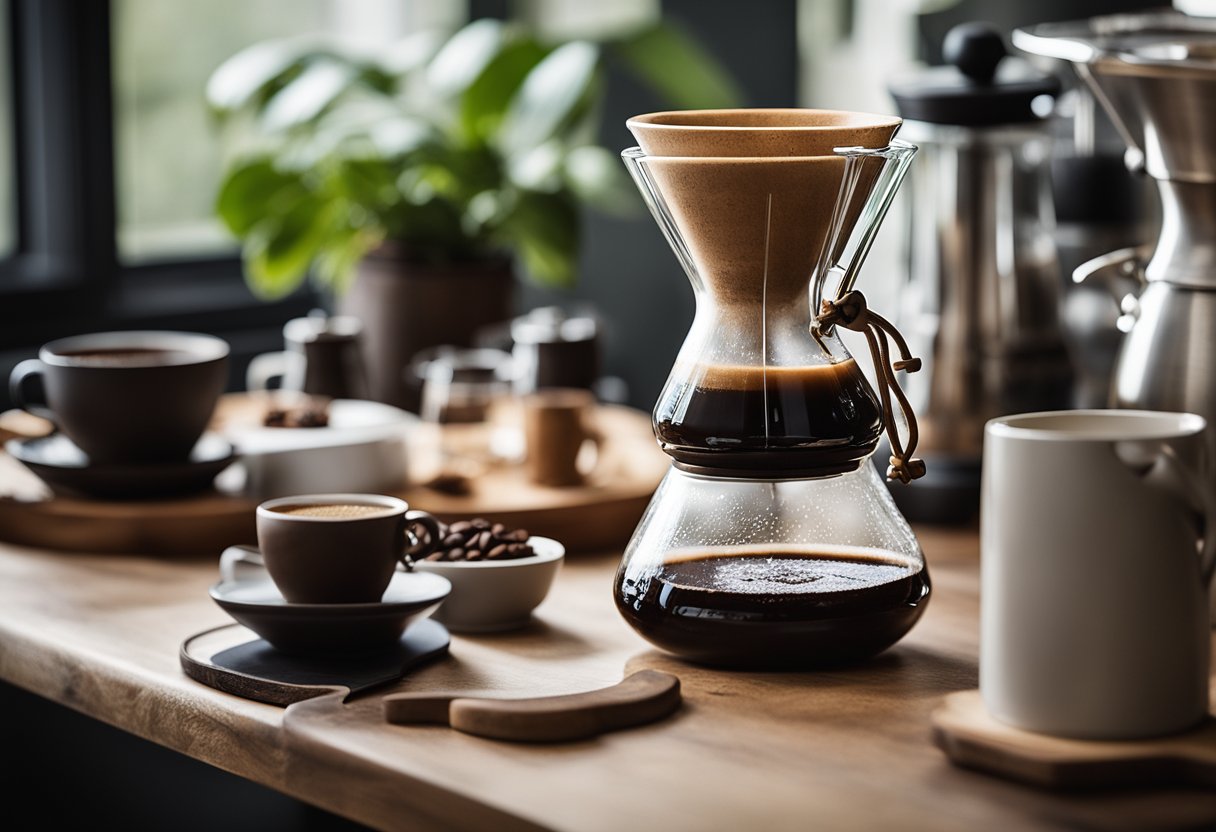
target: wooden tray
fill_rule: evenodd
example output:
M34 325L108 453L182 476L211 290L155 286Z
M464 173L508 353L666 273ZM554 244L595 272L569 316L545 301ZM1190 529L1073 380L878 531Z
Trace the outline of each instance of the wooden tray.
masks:
M657 448L648 414L618 406L599 406L594 416L596 428L604 438L595 469L583 486L558 488L535 485L528 480L521 465L489 466L469 479L470 493L462 496L450 495L425 486L414 486L399 494L416 508L426 509L445 521L480 516L562 542L570 552L601 550L624 547L639 521L655 489L669 467L669 459ZM417 480L426 481L426 471Z
M1136 741L1090 741L1059 738L1021 730L995 720L984 708L978 689L950 694L932 715L934 741L955 764L1033 785L1050 788L1075 788L1175 786L1216 787L1216 719L1209 718L1192 731L1156 739Z
M414 507L430 511L445 521L480 516L562 542L570 552L614 549L625 545L669 464L655 443L648 414L627 408L603 405L595 414L596 426L605 438L595 470L586 485L573 488L546 488L528 483L521 466L490 466L470 479L470 493L460 497L418 485L397 493ZM254 500L214 492L173 500L114 502L53 496L41 481L6 454L0 453L0 541L67 551L145 554L216 555L228 545L255 542ZM224 396L217 411L218 422L262 405L245 393ZM434 441L434 435L419 430L411 444ZM411 447L411 460L425 457L418 447ZM420 481L429 475L410 466Z

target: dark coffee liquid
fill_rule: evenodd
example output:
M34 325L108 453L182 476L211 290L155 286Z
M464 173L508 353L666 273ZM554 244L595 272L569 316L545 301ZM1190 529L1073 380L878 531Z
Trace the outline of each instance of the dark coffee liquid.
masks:
M679 461L712 467L787 468L829 466L862 460L874 449L882 429L880 404L853 358L839 363L804 367L751 367L701 366L689 375L693 383L675 387L660 401L655 413L655 431L665 451Z
M101 349L58 352L57 355L79 365L104 367L155 366L186 363L197 359L193 354L182 350L177 350L154 348L109 348Z
M635 576L618 574L615 598L619 611L638 632L656 646L691 660L716 665L762 668L795 668L840 665L870 657L898 641L919 620L931 591L924 565L900 559L896 555L817 552L736 551L671 560L654 573Z

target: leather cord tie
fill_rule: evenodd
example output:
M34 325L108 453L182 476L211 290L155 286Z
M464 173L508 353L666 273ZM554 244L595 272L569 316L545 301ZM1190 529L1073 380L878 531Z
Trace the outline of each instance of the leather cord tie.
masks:
M860 291L852 290L833 301L824 300L812 328L817 338L837 325L865 335L879 379L879 388L882 404L884 426L891 446L890 464L886 472L887 479L901 481L905 484L924 475L927 469L923 460L913 457L919 437L918 426L914 412L899 384L895 374L899 371L915 372L921 369L921 359L912 356L905 340L893 324L868 308L866 299ZM892 407L892 394L898 402L908 425L908 439L906 447L902 444ZM892 362L888 337L894 341L900 352L900 360Z

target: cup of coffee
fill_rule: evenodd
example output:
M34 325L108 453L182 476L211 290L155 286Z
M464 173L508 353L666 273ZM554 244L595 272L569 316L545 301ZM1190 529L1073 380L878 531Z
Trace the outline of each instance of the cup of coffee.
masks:
M993 717L1018 728L1057 736L1106 740L1127 740L1167 734L1193 727L1209 713L1209 640L1208 587L1216 561L1216 493L1204 454L1205 419L1194 414L1112 410L1029 413L989 421L983 451L981 526L981 628L980 687L984 704Z
M594 445L598 454L599 436L589 423L595 400L594 394L586 390L570 388L555 388L531 394L523 398L523 417L526 452L525 465L530 480L538 484L557 487L574 486L582 483L590 466L582 458L583 449L589 445Z
M38 358L20 362L10 376L10 396L19 407L52 420L95 464L183 462L204 431L227 380L228 344L221 339L203 334L150 331L96 333L52 341L40 349Z
M263 502L256 510L258 544L267 572L289 603L314 604L366 603L380 601L399 563L426 556L441 543L438 522L427 512L410 510L406 502L390 496L339 493L292 496Z

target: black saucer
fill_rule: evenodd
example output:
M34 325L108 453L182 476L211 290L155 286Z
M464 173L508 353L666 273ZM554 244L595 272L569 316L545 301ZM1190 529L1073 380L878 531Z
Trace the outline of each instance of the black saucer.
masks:
M187 676L216 689L252 700L285 706L345 688L350 695L396 681L412 670L447 655L450 640L446 629L437 622L428 619L414 623L396 642L376 651L301 657L283 653L238 624L225 625L190 637L182 645L179 656L181 665Z
M396 643L410 624L430 614L449 594L452 585L444 578L431 573L395 573L381 602L348 604L294 604L286 602L268 576L220 581L211 588L210 594L214 601L240 623L283 652L298 655L317 655L378 650Z
M236 459L236 454L232 445L216 434L204 434L192 451L189 459L181 462L146 464L92 464L84 453L65 434L57 433L49 436L31 439L14 439L5 444L5 450L45 482L58 495L114 499L128 499L180 495L208 489L217 475Z

